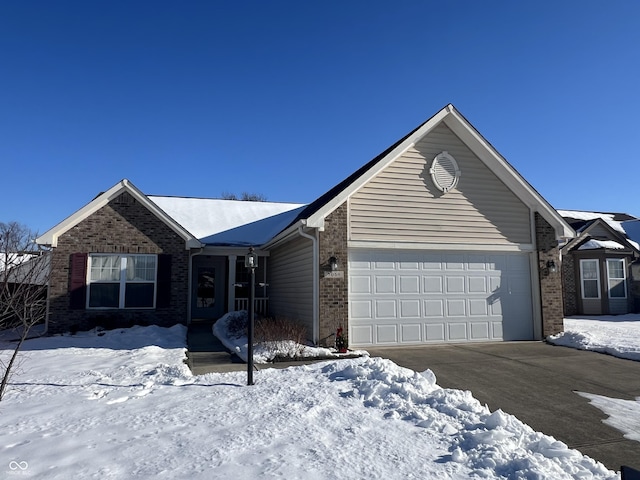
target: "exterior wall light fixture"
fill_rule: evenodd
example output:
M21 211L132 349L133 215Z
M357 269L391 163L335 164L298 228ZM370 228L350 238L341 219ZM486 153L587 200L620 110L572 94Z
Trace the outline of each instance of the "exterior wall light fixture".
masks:
M330 268L332 271L336 271L338 267L338 261L336 257L335 256L331 256L329 259L329 264Z
M557 271L557 267L555 261L551 259L546 262L546 266L549 272L552 273L556 273Z

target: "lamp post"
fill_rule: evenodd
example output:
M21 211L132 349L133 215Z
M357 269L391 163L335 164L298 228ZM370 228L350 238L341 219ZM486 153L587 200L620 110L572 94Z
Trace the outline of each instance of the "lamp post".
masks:
M254 324L255 290L255 270L258 266L258 255L254 252L254 248L250 246L248 254L245 257L245 267L249 269L250 275L250 283L248 309L248 333L247 372L247 385L254 385L253 378L254 361L253 356Z

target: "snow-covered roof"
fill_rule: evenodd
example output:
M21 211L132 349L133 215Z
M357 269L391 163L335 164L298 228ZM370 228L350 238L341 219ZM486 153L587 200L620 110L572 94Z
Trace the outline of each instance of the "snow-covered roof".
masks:
M640 251L640 220L632 220L630 221L626 221L622 223L622 227L623 227L626 233L629 242L633 244Z
M578 250L590 250L603 248L613 250L623 250L625 247L621 244L615 241L609 240L601 240L591 239L586 242L579 247Z
M269 240L289 224L298 214L305 204L248 201L160 196L148 196L148 198L185 229L205 244L212 245L261 245Z
M558 213L565 219L569 218L577 220L588 221L602 219L615 230L622 234L626 234L624 229L621 224L622 222L615 220L617 214L613 213L592 212L568 210L558 210Z
M614 230L622 234L628 241L633 246L640 251L640 220L630 215L621 213L614 213L594 212L567 210L558 210L559 214L566 219L570 219L587 222L600 219L608 225ZM604 241L592 240L580 246L580 250L602 248L619 249L624 248L621 244L614 242L619 247L607 246L586 246L598 243L608 243ZM579 233L591 224L588 224L577 230Z

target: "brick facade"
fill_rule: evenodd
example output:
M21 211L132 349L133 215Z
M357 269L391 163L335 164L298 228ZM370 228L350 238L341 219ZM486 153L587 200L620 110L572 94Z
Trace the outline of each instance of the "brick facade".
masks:
M560 270L560 260L559 249L554 230L537 212L535 218L535 227L538 263L540 275L540 293L542 313L542 334L543 338L563 331L563 323L564 313L563 300L562 277ZM553 273L548 270L547 265L548 260L553 260L558 268L557 272Z
M128 193L124 192L103 207L59 237L57 246L54 250L54 265L60 266L52 270L49 307L49 333L59 333L71 330L87 330L99 325L108 328L128 326L135 324L168 326L187 322L188 280L188 252L185 248L185 241ZM70 303L69 283L70 279L70 256L76 253L171 254L171 277L170 300L166 308L149 309L103 310L72 309Z
M345 333L348 332L348 271L347 230L347 206L346 202L325 218L325 228L319 235L319 252L320 268L319 291L319 335L320 343L329 346L333 346L335 339L334 335L338 326L342 327ZM337 277L324 277L327 273L331 271L328 259L333 256L338 262Z
M564 315L569 316L578 314L578 291L577 293L578 280L576 277L576 263L572 254L562 256L562 268L561 266L564 306Z

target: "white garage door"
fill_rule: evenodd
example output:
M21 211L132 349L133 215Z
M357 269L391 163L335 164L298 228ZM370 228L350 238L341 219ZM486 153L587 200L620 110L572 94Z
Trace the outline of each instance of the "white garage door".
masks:
M371 250L352 250L349 255L349 304L350 344L354 346L415 344L424 343L511 340L534 339L531 282L529 254L515 253L471 253Z

